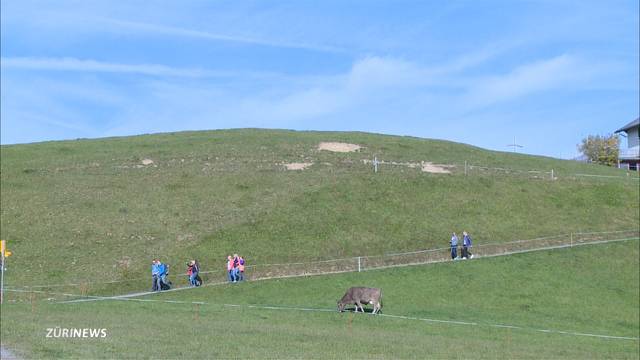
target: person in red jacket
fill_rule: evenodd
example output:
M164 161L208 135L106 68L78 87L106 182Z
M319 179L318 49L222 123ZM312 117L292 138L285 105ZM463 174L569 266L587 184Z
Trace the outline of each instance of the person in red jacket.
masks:
M228 281L231 282L236 282L236 278L234 272L234 261L232 256L230 254L227 258L227 263Z
M192 285L191 280L191 276L193 272L193 266L192 261L191 261L187 263L188 269L187 267L187 272L186 274L189 280L190 284L191 285Z
M197 261L198 260L192 260L187 264L188 266L187 275L188 275L190 286L200 286L201 284L201 280L199 276L199 265Z

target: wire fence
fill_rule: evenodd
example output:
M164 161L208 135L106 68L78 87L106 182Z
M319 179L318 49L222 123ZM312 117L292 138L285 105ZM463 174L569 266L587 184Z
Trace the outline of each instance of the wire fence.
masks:
M257 279L265 277L272 277L296 275L301 276L328 273L353 272L364 271L383 268L451 261L451 248L429 249L403 253L355 257L322 261L293 264L276 264L256 265L247 269L248 279ZM639 230L627 230L623 231L588 233L573 233L500 243L480 244L472 247L471 252L477 257L495 256L534 250L578 246L578 245L608 241L632 239L640 238Z
M634 181L640 180L640 176L635 172L625 172L625 175L605 175L595 174L573 173L564 170L550 169L545 170L535 169L520 169L504 167L495 167L478 165L465 162L465 165L455 165L461 168L466 176L481 175L497 175L506 176L504 175L526 177L534 179L549 180L581 180L579 179L588 180L611 180Z
M353 257L307 262L246 265L244 276L246 280L251 281L266 279L307 276L337 273L358 272L395 267L451 261L451 248L429 249L391 254ZM506 242L500 242L474 245L470 251L475 257L491 257L547 249L568 248L576 246L606 242L640 239L640 229L616 231L572 233ZM129 291L138 291L151 288L151 276L129 279L99 282L86 281L64 284L39 285L16 287L7 287L13 301L26 301L45 297L56 298L63 296L101 296L120 295ZM224 283L227 279L225 264L221 263L216 267L223 270L200 271L200 274L205 283ZM174 286L189 286L186 275L171 274L169 278Z
M558 173L552 169L546 170L527 170L508 168L483 166L465 163L464 172L465 176L484 175L496 175L503 176L507 175L512 176L523 176L534 179L553 180L558 180Z
M350 168L357 165L371 167L373 172L377 172L378 167L395 168L401 167L421 170L427 172L473 175L496 175L522 176L535 179L558 180L556 179L573 180L583 179L588 180L604 179L615 180L627 180L636 181L640 180L640 171L627 170L623 175L610 175L573 173L565 169L520 169L498 165L480 164L474 164L469 161L457 163L439 164L423 161L400 161L380 159L345 159L338 161L319 160L310 155L305 157L304 161L316 167L325 164ZM238 157L217 158L213 159L208 157L185 157L148 165L143 165L138 162L132 162L122 165L104 166L94 163L52 170L44 168L32 170L43 174L51 172L68 171L85 171L95 175L113 175L112 170L117 172L126 171L151 171L168 167L179 166L198 166L202 173L209 175L222 172L237 172L249 165L252 170L286 171L287 161L297 161L292 159L287 160L276 157L271 157L264 159L249 159Z
M383 166L390 169L397 168L403 168L417 169L426 173L453 174L469 176L501 176L524 177L532 179L549 180L609 180L636 181L640 180L640 173L635 171L627 171L622 175L608 175L577 173L570 172L565 169L522 169L500 166L495 166L475 164L465 160L464 163L439 164L422 161L418 162L385 160L376 157L372 160L364 158L361 162L367 166L372 166L372 172L377 173L379 168Z

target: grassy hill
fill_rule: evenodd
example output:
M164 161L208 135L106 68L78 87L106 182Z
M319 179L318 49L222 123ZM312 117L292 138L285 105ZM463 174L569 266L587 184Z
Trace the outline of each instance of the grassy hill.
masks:
M356 273L242 283L192 289L125 301L103 301L67 304L38 301L33 304L8 304L2 308L2 344L18 351L27 358L386 358L531 358L595 358L638 359L640 278L638 239L623 242L491 258ZM383 289L383 316L336 312L336 302L347 288L354 285L376 286ZM45 338L46 328L105 328L107 338L86 339ZM587 334L624 337L629 339L594 337ZM195 306L191 301L203 302Z
M190 132L92 140L63 141L1 147L1 218L0 237L7 240L14 255L10 259L6 282L10 285L116 280L146 276L151 258L160 257L180 271L186 259L199 258L204 270L223 268L226 255L235 252L243 254L251 264L273 263L380 254L446 246L451 231L470 231L476 243L505 241L579 231L600 231L639 228L639 195L637 174L628 175L622 170L534 156L490 151L454 142L360 133L302 132L246 129L242 130ZM342 153L317 150L322 141L346 142L364 146L359 152ZM451 174L428 173L406 165L423 161L450 165ZM465 176L465 162L478 166L518 169L522 172L469 169ZM373 157L400 165L383 164L374 175L370 161ZM285 163L314 163L304 170L286 170ZM550 180L550 175L526 172L530 170L549 171L553 169L557 180ZM130 285L132 289L147 288L146 282ZM575 176L584 173L605 176L597 178Z

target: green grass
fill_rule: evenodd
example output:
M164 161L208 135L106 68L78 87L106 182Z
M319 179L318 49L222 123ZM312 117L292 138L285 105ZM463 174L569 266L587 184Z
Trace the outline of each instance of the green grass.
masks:
M452 142L360 133L299 132L249 129L239 130L177 133L121 138L52 142L1 147L1 179L0 237L7 240L14 255L9 261L6 283L12 285L117 280L146 276L151 258L160 257L180 271L186 259L198 258L206 270L222 267L227 253L242 253L251 264L312 260L387 253L446 246L451 231L469 230L477 243L497 242L579 231L602 231L639 227L638 180L620 170L541 157L490 151ZM381 159L402 162L426 161L457 165L452 175L429 174L405 167L383 166L377 175L361 161L376 156ZM558 181L541 180L526 175L474 172L465 178L463 161L479 165L523 169L555 170ZM366 146L359 152L342 154L316 150L319 141L343 141ZM283 170L282 162L314 161L312 168L296 172ZM589 173L626 178L573 179L574 173ZM145 157L154 160L154 165L138 168ZM122 290L143 289L147 285L136 284Z
M638 239L624 242L456 262L365 272L207 287L145 297L150 300L204 301L204 305L153 302L109 301L69 304L52 304L42 300L33 307L28 304L8 304L3 307L2 343L28 357L101 358L407 358L638 358L639 340L605 339L536 331L542 329L631 337L639 337L640 269ZM474 322L476 326L402 319L348 313L258 309L247 305L298 307L333 310L344 289L355 285L375 286L383 289L384 314L443 320ZM49 339L45 337L46 328L54 327L107 328L107 339ZM524 329L496 328L495 324L519 326ZM223 304L245 305L240 307L230 307Z

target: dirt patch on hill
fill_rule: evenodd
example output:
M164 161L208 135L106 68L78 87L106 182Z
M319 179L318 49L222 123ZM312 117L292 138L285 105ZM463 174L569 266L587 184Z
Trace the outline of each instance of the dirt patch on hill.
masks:
M318 150L325 150L335 152L352 152L360 150L362 146L355 144L335 142L321 142L318 146Z
M451 165L433 164L434 163L426 162L422 162L421 170L424 172L435 173L448 174L452 172L448 169L454 166Z
M306 162L304 163L285 163L284 165L287 171L288 170L303 170L313 165L313 163L311 162Z

